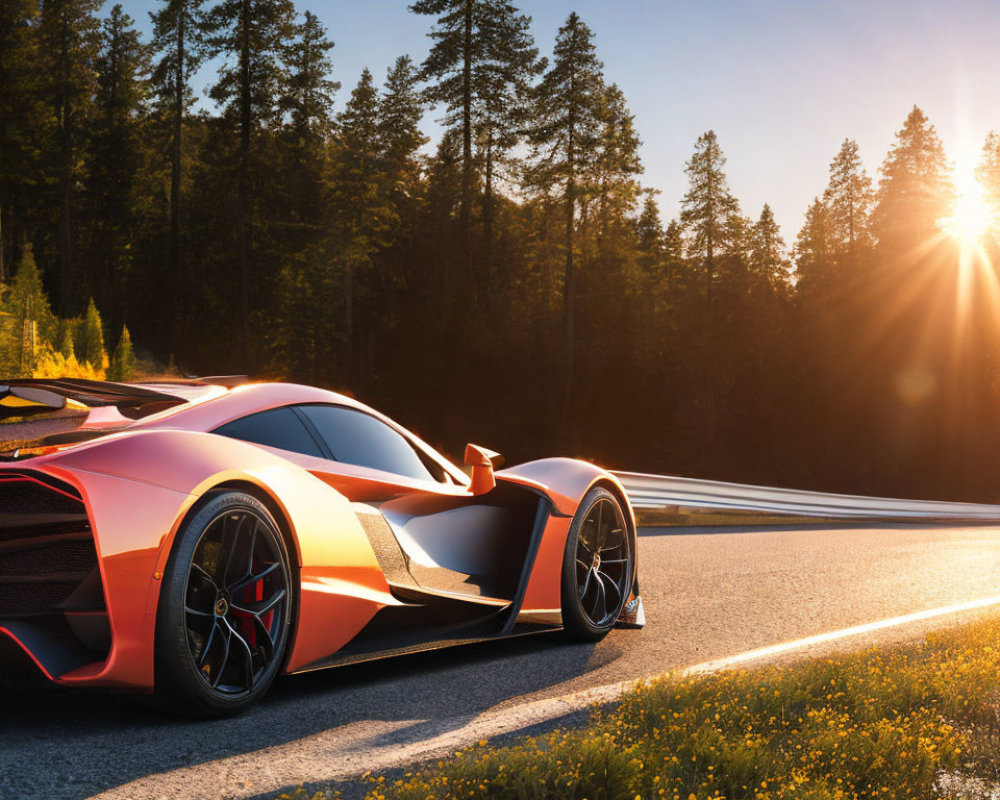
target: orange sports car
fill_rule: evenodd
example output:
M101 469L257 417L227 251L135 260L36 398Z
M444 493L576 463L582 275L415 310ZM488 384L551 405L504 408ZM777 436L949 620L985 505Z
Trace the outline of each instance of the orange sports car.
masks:
M444 646L563 629L576 638L598 640L616 625L641 626L644 620L636 576L636 526L625 491L615 476L587 462L555 457L497 471L499 455L471 444L464 453L471 477L394 421L348 397L308 386L201 379L140 384L74 380L13 380L0 383L0 418L14 422L0 431L48 431L0 455L0 673L8 683L28 672L64 686L104 687L157 693L203 716L236 714L262 697L278 673L293 673Z

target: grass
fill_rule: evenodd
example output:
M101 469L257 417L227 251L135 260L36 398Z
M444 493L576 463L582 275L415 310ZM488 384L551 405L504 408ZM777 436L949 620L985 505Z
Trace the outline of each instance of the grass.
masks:
M995 617L929 635L922 643L777 666L692 677L666 677L638 686L610 711L594 710L589 726L522 740L510 746L494 747L483 741L444 760L423 766L398 780L370 776L369 800L434 800L438 798L644 800L648 798L788 800L846 800L876 798L927 798L977 796L1000 783L1000 618ZM311 797L300 790L295 800Z

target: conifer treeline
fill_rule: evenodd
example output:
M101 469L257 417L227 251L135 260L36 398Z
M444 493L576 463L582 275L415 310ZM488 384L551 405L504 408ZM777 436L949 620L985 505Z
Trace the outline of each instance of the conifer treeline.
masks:
M723 149L711 130L696 142L679 220L662 221L654 192L643 186L635 121L622 91L604 77L592 30L574 13L556 33L551 57L541 57L527 17L507 0L415 0L409 10L429 18L432 47L421 65L402 55L380 75L367 70L342 96L330 34L317 17L285 0L160 0L147 43L120 5L101 18L99 0L6 0L0 4L0 278L8 282L34 254L57 313L74 318L94 299L112 332L127 323L137 344L193 373L250 372L351 390L455 453L466 439L501 448L514 460L561 452L593 457L609 466L831 489L982 498L997 494L992 457L1000 441L997 277L982 258L966 259L944 225L956 200L950 166L932 125L916 107L906 120L875 184L849 139L830 164L829 186L810 206L795 243L786 246L769 207L748 218L727 186ZM1000 201L1000 138L989 137L980 174L993 201ZM208 58L221 65L205 97L213 111L197 110L193 76ZM443 121L443 133L428 156L420 122L429 109Z

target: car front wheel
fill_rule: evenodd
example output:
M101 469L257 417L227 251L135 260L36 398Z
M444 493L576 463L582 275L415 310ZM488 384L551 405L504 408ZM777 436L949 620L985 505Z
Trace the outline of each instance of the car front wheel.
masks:
M583 499L571 524L564 555L562 582L562 609L564 628L574 638L596 642L608 633L620 616L631 591L635 573L635 537L626 521L626 514L618 498L605 488L595 486Z

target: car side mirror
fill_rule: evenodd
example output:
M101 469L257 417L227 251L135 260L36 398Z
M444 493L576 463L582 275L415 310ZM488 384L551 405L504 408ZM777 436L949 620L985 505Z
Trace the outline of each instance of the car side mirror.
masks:
M496 482L494 470L502 466L504 462L504 457L498 453L471 443L466 446L464 457L464 464L472 467L471 491L475 495L485 494L495 488Z

